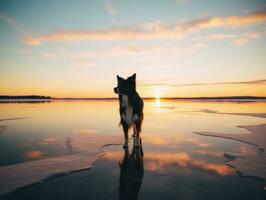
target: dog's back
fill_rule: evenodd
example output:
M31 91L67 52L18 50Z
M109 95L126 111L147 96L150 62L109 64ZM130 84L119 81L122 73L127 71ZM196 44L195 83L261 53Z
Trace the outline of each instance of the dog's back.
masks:
M139 96L137 92L136 92L135 96L129 98L129 97L125 95L121 95L120 99L119 97L120 105L120 109L121 123L126 122L129 127L133 125L136 121L144 119L143 118L143 101L141 97Z

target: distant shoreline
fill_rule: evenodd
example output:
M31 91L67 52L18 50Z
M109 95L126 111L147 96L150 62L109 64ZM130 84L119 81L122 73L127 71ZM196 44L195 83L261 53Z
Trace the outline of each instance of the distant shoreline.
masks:
M49 96L35 95L15 95L17 96L9 95L0 95L0 99L6 99L4 100L9 99L16 99L14 100L21 99L51 99L53 98Z
M12 96L6 95L0 95L0 100L3 101L17 101L15 100L21 101L25 101L34 100L39 101L37 100L43 101L62 100L114 100L118 98L116 97L112 97L100 98L94 97L96 98L67 98L69 97L63 98L57 98L49 96L31 95ZM162 97L159 99L166 100L266 100L266 97L250 96L219 96L217 97ZM153 100L157 98L153 97L146 97L142 99L149 100Z

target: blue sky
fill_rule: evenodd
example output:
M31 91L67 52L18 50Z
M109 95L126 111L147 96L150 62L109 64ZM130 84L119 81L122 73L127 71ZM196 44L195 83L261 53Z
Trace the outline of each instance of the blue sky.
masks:
M27 0L23 1L15 0L11 1L0 0L0 94L40 94L61 97L109 97L114 96L112 89L116 83L116 74L127 77L136 72L140 94L144 96L191 96L266 95L266 67L265 59L266 41L265 37L266 31L266 1L235 0L231 1L183 0L147 1L117 1L113 0L83 1L41 1Z

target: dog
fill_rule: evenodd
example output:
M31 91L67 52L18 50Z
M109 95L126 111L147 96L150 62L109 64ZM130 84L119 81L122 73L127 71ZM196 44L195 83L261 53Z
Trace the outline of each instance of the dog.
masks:
M122 124L124 133L125 141L123 146L124 148L128 148L128 132L129 128L133 127L134 133L133 135L134 139L134 146L139 148L140 144L140 135L143 117L143 107L144 105L143 100L139 95L136 90L136 74L134 74L126 79L125 79L117 75L117 87L114 88L114 92L119 95L120 115L121 121L120 119L120 124Z

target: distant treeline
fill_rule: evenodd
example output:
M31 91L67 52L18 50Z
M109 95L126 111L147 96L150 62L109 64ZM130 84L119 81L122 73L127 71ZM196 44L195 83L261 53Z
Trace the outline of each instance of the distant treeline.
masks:
M0 94L0 99L51 99L51 97L49 96L31 95L27 95L17 96L1 95Z

